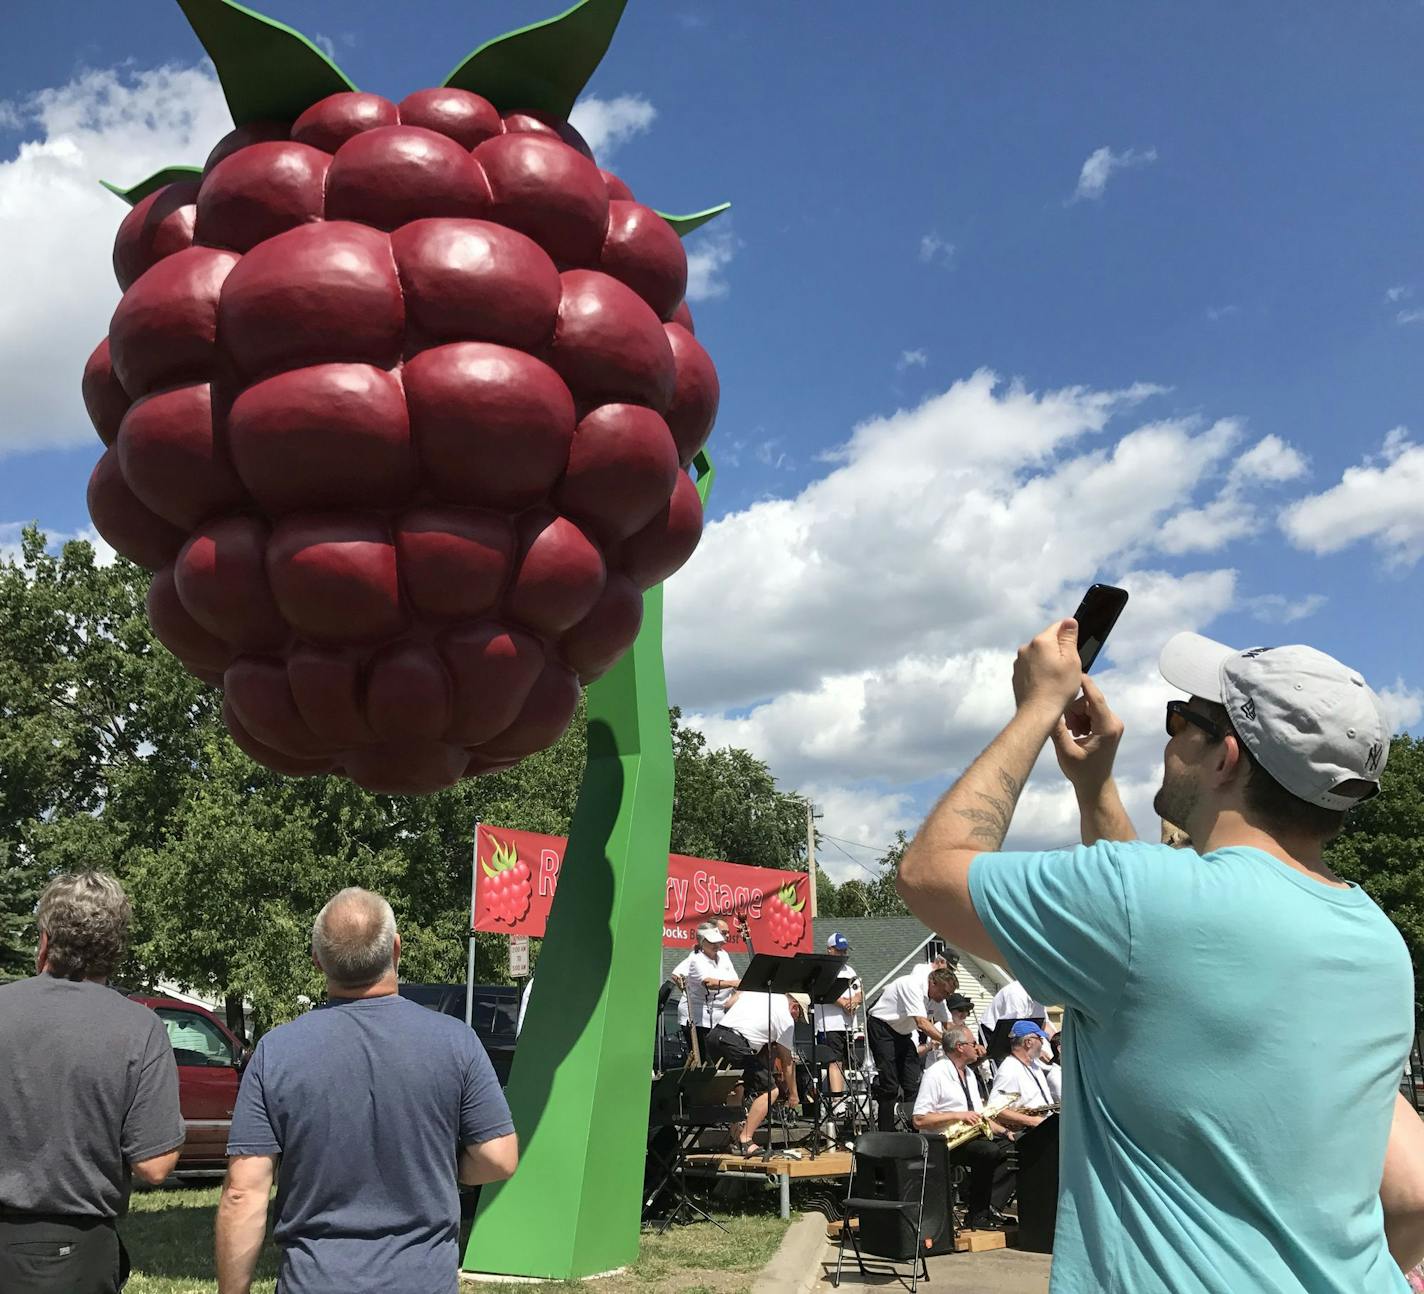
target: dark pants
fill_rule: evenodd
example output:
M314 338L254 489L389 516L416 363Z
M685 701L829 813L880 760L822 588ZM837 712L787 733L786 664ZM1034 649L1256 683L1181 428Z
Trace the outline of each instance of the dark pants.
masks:
M41 1215L11 1215L0 1215L0 1290L7 1294L117 1294L129 1274L127 1256L112 1222L107 1220Z
M879 1017L871 1016L868 1023L867 1038L877 1071L874 1089L877 1101L877 1126L880 1131L894 1131L896 1123L896 1105L898 1101L913 1102L918 1092L922 1075L922 1060L916 1047L914 1034L900 1034Z
M966 1167L968 1174L965 1203L970 1219L983 1215L991 1209L1000 1210L1013 1194L1015 1182L1013 1171L1008 1162L1010 1148L1006 1139L997 1136L993 1141L978 1138L951 1151L951 1163Z

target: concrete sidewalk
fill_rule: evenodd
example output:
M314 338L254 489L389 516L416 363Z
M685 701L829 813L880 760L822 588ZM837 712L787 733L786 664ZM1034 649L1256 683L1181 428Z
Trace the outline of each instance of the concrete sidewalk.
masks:
M1051 1255L1004 1249L981 1253L958 1253L929 1258L929 1285L920 1282L926 1294L1046 1294L1048 1289ZM840 1287L855 1290L896 1286L897 1280L886 1263L868 1260L868 1275L862 1279L857 1269L853 1254L848 1247ZM814 1287L818 1292L830 1290L836 1262L837 1246L828 1243L822 1259L823 1279ZM902 1289L909 1290L909 1264L897 1264L894 1270L904 1274Z

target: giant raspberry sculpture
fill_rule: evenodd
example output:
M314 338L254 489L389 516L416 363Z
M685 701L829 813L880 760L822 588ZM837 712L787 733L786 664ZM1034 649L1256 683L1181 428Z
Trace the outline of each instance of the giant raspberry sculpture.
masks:
M612 667L639 633L643 594L686 562L701 535L701 504L689 473L717 413L718 381L683 300L688 269L679 236L717 212L667 218L636 201L626 184L599 166L566 115L608 45L624 0L597 0L478 49L442 85L394 102L358 91L306 38L225 0L179 0L218 68L236 125L201 168L168 169L123 194L134 206L117 233L113 265L124 295L84 374L85 403L106 450L90 478L89 506L96 529L121 553L154 572L147 604L154 633L195 675L224 689L224 718L235 742L255 759L285 774L343 773L373 791L422 793L510 764L554 742L566 730L583 685Z

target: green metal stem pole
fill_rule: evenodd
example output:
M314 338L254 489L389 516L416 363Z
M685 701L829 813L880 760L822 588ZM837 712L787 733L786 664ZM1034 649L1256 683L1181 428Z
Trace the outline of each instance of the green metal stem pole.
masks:
M646 592L644 624L632 650L588 691L588 762L507 1093L521 1145L521 1164L512 1180L484 1190L465 1254L465 1270L569 1280L627 1266L637 1255L673 786L673 766L662 650L662 590L660 586Z

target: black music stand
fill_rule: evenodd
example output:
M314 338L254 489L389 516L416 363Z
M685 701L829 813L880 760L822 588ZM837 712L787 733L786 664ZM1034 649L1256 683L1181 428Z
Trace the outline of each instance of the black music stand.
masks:
M1020 1249L1034 1252L1052 1253L1055 1239L1059 1181L1060 1120L1058 1114L1051 1114L1040 1124L1026 1130L1014 1142L1018 1162L1016 1186L1019 1222L1017 1244Z
M1009 1034L1012 1026L1025 1020L1035 1024L1046 1032L1046 1024L1043 1019L1028 1017L1007 1017L997 1021L985 1039L987 1057L997 1066L1009 1054L1011 1041Z
M846 963L843 958L820 954L799 954L790 958L757 953L740 978L739 990L772 993L804 993L815 1004L823 1005L837 1000L840 995L840 972ZM818 1084L816 1125L811 1144L812 1159L818 1156L822 1135L819 1128L820 1088ZM771 1091L775 1090L771 1046L767 1047L767 1065ZM762 1160L769 1160L772 1156L771 1132L768 1126L768 1144ZM771 1036L771 1001L768 995L768 1038ZM814 1047L815 1020L813 1011L812 1030Z

